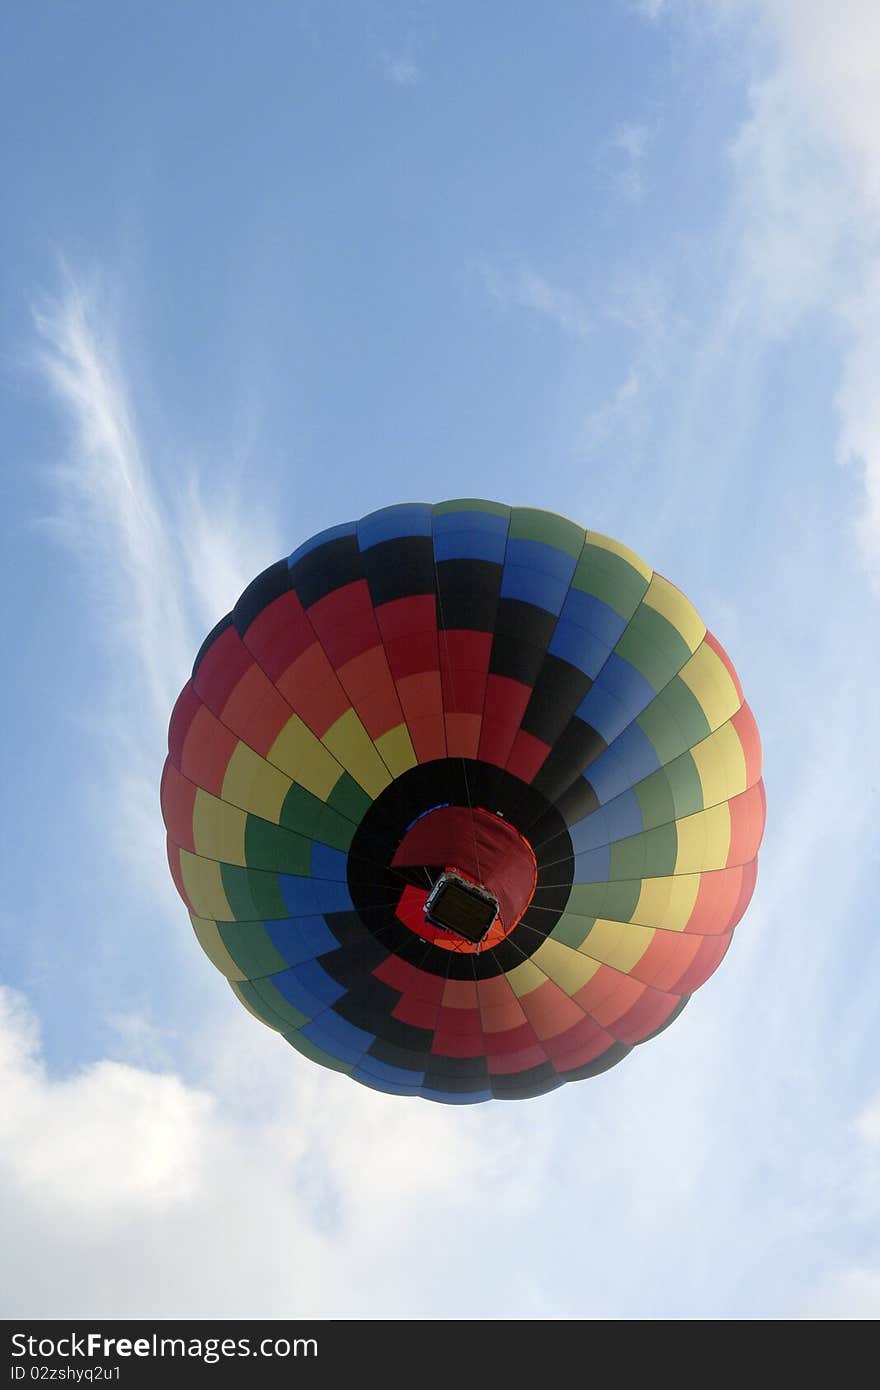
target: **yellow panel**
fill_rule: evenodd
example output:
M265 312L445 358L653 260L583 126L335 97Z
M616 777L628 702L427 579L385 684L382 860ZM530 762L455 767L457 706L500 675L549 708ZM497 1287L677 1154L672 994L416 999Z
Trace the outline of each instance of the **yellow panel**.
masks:
M349 709L334 723L324 736L323 741L341 765L368 794L375 798L391 782L392 778L354 709Z
M586 544L605 550L621 558L633 567L646 581L650 581L653 571L640 556L621 543L596 531L588 530L586 534Z
M198 916L227 921L234 920L234 914L223 889L219 863L213 860L200 858L181 848L180 853L181 872L188 898Z
M417 761L406 723L402 723L377 738L375 745L382 759L395 778L405 771L416 765Z
M246 865L245 844L246 813L238 808L227 804L202 789L197 789L193 812L193 834L196 853L201 856L236 865Z
M594 976L600 967L599 963L584 956L577 951L548 937L531 958L534 963L545 975L556 983L569 995L573 995Z
M704 807L711 807L740 793L746 789L746 764L742 746L733 725L728 721L690 751L701 781Z
M604 919L598 919L578 951L626 973L639 961L650 944L654 934L654 929L633 924L624 924Z
M697 874L703 871L724 867L729 852L731 827L728 803L724 803L676 821L678 844L675 874Z
M678 589L662 576L655 573L643 599L644 603L650 606L666 618L680 634L692 652L697 649L705 636L706 628L705 624L689 600Z
M190 913L191 922L200 945L205 953L215 966L219 970L230 980L242 980L248 978L230 955L224 944L216 922Z
M342 773L342 767L323 744L297 715L293 714L279 734L269 751L269 760L281 768L293 779L322 800L326 800Z
M737 712L741 703L736 687L727 669L709 643L703 643L680 671L680 676L696 697L702 707L711 729L715 730Z
M282 806L292 784L289 777L267 762L258 754L244 743L239 743L228 763L222 786L223 799L275 824L279 823Z
M639 924L665 930L682 931L688 922L699 890L700 878L698 872L691 875L682 874L668 877L647 878L643 880L640 896L632 919Z
M531 959L528 959L506 974L506 978L516 996L521 997L532 991L545 982L547 977L534 965Z

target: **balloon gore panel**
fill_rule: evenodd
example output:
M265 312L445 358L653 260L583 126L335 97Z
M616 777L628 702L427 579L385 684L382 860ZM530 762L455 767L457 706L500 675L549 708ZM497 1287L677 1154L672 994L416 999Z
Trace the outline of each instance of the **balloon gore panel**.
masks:
M391 507L321 533L258 576L208 637L172 713L161 795L171 872L202 947L245 1007L307 1057L378 1090L450 1103L531 1097L605 1071L671 1023L720 962L752 895L765 816L759 735L730 659L683 593L620 543L551 513L468 499Z

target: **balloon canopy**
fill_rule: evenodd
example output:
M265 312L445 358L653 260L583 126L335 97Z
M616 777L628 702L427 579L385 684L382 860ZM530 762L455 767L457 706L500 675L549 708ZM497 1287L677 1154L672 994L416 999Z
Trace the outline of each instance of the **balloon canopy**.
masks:
M245 1006L306 1056L381 1091L459 1103L533 1096L604 1071L668 1025L721 961L752 894L765 815L758 731L730 659L684 595L625 546L553 513L477 500L391 506L319 534L257 577L205 641L172 715L161 792L171 870L203 949Z

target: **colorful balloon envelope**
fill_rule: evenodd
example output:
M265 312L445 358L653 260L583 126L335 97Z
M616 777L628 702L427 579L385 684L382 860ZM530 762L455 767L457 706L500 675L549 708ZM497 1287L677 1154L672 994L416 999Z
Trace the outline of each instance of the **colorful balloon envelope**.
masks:
M752 894L765 812L758 731L730 659L684 595L625 546L552 513L477 500L392 506L319 534L257 577L205 641L172 715L161 791L171 870L203 949L247 1008L307 1057L381 1091L458 1103L534 1096L605 1071L667 1026L719 964Z

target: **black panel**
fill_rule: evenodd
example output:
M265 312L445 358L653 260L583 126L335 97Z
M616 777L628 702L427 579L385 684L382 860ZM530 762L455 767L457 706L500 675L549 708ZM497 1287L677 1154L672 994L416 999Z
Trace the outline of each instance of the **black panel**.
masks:
M197 654L192 668L191 679L195 679L199 666L207 651L224 631L233 625L233 616L231 612L218 622L205 639Z
M502 636L515 637L525 641L545 652L554 633L557 621L556 616L539 607L521 600L502 598L498 604L494 627L495 638Z
M563 793L556 801L556 807L569 826L573 825L584 819L599 808L599 800L589 783L579 776L576 782Z
M563 792L574 782L576 776L582 772L606 750L607 744L603 737L588 724L575 716L556 739L551 752L535 776L534 785L549 800L558 805Z
M522 1072L511 1074L491 1075L490 1081L493 1097L499 1099L518 1099L536 1096L547 1093L560 1085L562 1080L550 1062L548 1062Z
M243 592L233 610L232 618L239 633L243 636L251 624L258 615L268 604L293 588L286 560L282 560L269 567L253 580Z
M585 673L552 654L548 653L538 674L537 681L522 721L522 728L553 747L591 687L592 681Z
M389 953L384 943L368 932L362 932L362 938L357 943L328 952L318 957L321 967L339 984L350 990L368 988L374 992L378 1001L380 990L388 1011L394 1008L400 997L399 993L375 978L372 972L387 958Z
M454 1089L450 1083L461 1080L481 1081L483 1086L487 1086L488 1074L487 1062L485 1056L471 1057L450 1057L437 1054L430 1054L424 1086L436 1085L437 1089Z
M436 567L440 626L450 630L461 629L485 632L493 632L501 587L502 566L485 560L456 560L439 561Z
M363 563L356 536L352 535L336 538L325 543L298 560L289 571L293 586L296 590L303 607L307 608L336 589L363 577Z
M368 1055L385 1064L421 1073L425 1068L426 1059L424 1053L412 1051L406 1047L401 1047L392 1042L377 1037L368 1050Z
M435 593L434 557L432 538L428 537L415 536L390 539L371 547L362 554L363 571L368 583L372 600L374 606L413 595Z
M490 673L517 681L530 688L534 686L545 657L545 649L516 636L495 634L490 657Z
M432 1030L422 1028L403 1022L387 1013L378 1013L367 1004L351 996L346 996L334 1004L334 1010L355 1026L377 1035L377 1043L380 1039L388 1045L423 1057L429 1051L434 1035Z

